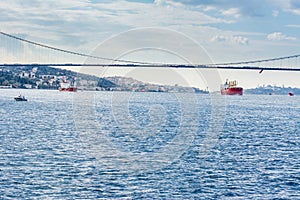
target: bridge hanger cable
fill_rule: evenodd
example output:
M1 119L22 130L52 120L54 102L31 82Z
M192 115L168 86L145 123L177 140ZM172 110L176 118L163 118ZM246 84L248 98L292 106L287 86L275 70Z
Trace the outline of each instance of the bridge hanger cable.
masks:
M0 34L17 40L45 48L66 53L84 57L94 58L95 59L112 61L117 62L122 62L132 64L149 65L162 66L175 65L176 67L176 64L166 64L149 62L133 61L129 60L117 59L103 57L90 55L73 51L63 49L47 45L29 40L25 39L0 31ZM258 63L275 61L288 59L300 57L300 53L296 55L281 57L279 57L267 59L255 60L236 62L221 63L211 64L194 64L194 66L219 66L232 65L251 64ZM179 64L180 66L184 66L183 64Z
M154 63L147 62L133 61L120 59L116 59L103 57L90 55L73 51L63 49L47 45L36 42L18 37L7 33L0 31L0 35L1 34L8 37L24 42L34 45L53 50L62 52L79 56L92 58L101 60L105 60L117 62L121 62L139 64L143 64L141 65L150 64L156 64Z

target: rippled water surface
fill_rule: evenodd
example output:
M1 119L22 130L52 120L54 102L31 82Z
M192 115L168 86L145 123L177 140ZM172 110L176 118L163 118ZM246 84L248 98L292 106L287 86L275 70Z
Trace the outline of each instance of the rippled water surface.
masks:
M219 96L215 102L210 95L151 93L91 92L64 93L56 91L36 90L8 90L2 89L0 96L0 199L171 199L300 199L300 96L262 96L248 95L227 97L226 102ZM28 98L29 102L15 102L13 98L21 93Z

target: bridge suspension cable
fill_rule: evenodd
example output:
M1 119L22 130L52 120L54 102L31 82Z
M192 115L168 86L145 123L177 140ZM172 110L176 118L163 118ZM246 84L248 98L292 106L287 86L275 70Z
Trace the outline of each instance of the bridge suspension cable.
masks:
M0 34L19 41L27 43L44 48L79 56L83 57L87 57L95 59L127 63L125 64L86 64L89 66L104 66L119 67L123 66L132 67L136 67L142 65L145 67L149 67L153 64L153 67L164 67L187 68L207 68L230 69L255 69L262 70L260 69L269 70L285 70L300 71L300 69L294 68L285 68L279 67L275 68L265 67L238 66L232 66L234 65L239 65L250 64L270 62L276 61L280 61L288 59L296 58L300 57L300 54L288 56L280 57L265 59L245 61L235 62L229 62L210 64L193 64L195 65L187 64L168 64L148 62L134 61L130 60L116 59L104 57L96 56L68 50L47 45L30 40L24 39L11 34L0 31ZM71 64L65 63L67 64L48 64L55 66L87 66L83 64ZM0 66L5 66L6 64L1 64ZM11 64L7 64L8 65L12 66Z
M300 54L298 54L296 55L282 57L279 57L267 59L255 60L247 61L235 62L223 63L209 64L212 65L233 65L250 64L259 63L266 62L270 62L282 60L295 58L300 57Z
M165 64L151 65L130 64L79 64L65 63L59 64L55 63L39 64L34 63L36 64L0 64L0 67L10 66L11 67L25 66L38 67L46 67L50 66L57 67L108 67L119 68L117 67L126 68L132 68L136 67L143 68L156 68L154 67L163 68L176 68L195 69L228 69L245 70L272 71L300 71L300 68L296 68L276 67L271 67L249 66L229 66L207 65L187 65Z

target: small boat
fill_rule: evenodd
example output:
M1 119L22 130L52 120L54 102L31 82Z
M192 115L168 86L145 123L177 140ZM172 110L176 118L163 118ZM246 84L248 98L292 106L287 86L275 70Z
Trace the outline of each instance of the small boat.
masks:
M294 93L290 92L287 94L290 96L294 96Z
M27 101L27 99L23 96L19 95L20 96L13 98L17 101Z
M237 81L230 81L226 80L225 84L221 85L221 94L224 95L243 95L243 89L242 87L238 87L237 85Z

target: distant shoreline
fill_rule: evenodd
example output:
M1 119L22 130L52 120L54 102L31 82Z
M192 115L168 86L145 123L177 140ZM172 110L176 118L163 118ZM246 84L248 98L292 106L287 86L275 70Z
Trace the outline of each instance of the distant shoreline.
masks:
M78 91L76 92L82 92L86 91L93 92L125 92L144 93L178 93L197 94L205 94L203 95L212 94L220 94L220 92L219 91L209 92L188 92L168 91L139 91L119 90L97 90L96 88L90 89L84 89L78 88ZM288 88L284 88L287 90L284 92L282 91L273 93L269 93L268 90L264 91L260 89L254 88L250 89L245 89L244 95L251 95L274 96L286 96L289 94L290 90ZM32 90L51 91L56 91L62 93L77 93L75 92L67 92L59 91L58 89L38 88L29 88L31 89L25 88L6 88L0 87L0 90L28 90L28 91ZM297 92L295 93L293 92L294 95L300 95L300 88L292 88L295 90L296 89Z

